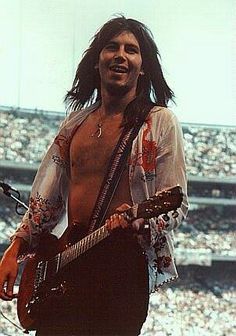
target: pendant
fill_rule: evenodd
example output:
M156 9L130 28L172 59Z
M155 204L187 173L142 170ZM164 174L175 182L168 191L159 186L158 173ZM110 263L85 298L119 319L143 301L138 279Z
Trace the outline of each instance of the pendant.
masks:
M100 138L102 134L102 123L98 123L97 125L97 129L95 133L91 135L92 137L97 136L95 137Z

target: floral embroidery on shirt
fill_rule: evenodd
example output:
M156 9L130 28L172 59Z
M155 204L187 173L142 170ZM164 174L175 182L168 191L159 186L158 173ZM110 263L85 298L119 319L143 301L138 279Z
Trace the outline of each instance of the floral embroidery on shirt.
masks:
M147 138L149 133L150 133L151 129L150 119L149 118L146 122L147 124L147 128L143 133L142 148L143 146L142 161L142 166L144 169L146 174L155 171L156 165L157 149L157 145L155 141L148 140Z
M158 250L159 251L165 247L166 243L166 237L164 236L160 236L158 237L157 238L157 239L154 245L155 250L156 254L158 254Z
M37 226L42 226L43 224L48 222L57 220L58 217L60 213L60 211L63 205L62 201L62 197L61 199L60 195L53 206L49 200L44 198L38 193L37 194L35 198L31 197L30 200L30 205L29 210L30 208L29 219L32 220L35 224Z
M157 256L157 257L154 261L154 266L159 274L163 274L163 268L168 268L170 266L171 262L171 257L167 256Z
M136 165L137 166L141 166L144 170L145 173L141 175L141 180L145 182L150 181L152 181L155 177L156 176L155 171L156 166L157 150L157 145L155 141L149 140L148 141L148 137L151 131L151 121L149 118L146 122L147 127L144 131L143 133L142 144L142 153L138 152L136 152L130 160L129 163L134 171Z
M69 153L70 139L65 136L65 135L60 134L55 138L54 143L59 146L60 159L58 156L54 155L53 156L52 158L54 162L58 164L63 166L68 165L69 159Z
M162 233L162 231L166 229L167 225L167 223L160 217L159 217L157 222L156 225L156 230L158 233Z
M66 167L67 165L68 164L64 161L58 156L54 154L52 157L52 159L54 162L55 163L60 166L62 167Z
M132 170L136 169L135 168L135 166L141 166L142 153L139 153L137 149L136 151L133 155L129 157L128 161L128 165L132 167Z
M142 181L146 183L146 182L151 181L155 178L155 172L145 172L145 174L142 174L140 178L141 178Z

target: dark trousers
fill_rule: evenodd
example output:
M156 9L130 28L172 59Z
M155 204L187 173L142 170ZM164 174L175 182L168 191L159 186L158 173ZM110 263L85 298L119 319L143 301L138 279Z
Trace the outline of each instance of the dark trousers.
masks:
M69 267L65 270L64 275L67 281L70 285L70 289L63 299L44 306L41 311L40 322L37 329L36 336L51 335L72 335L93 335L99 336L108 335L133 336L138 335L146 318L149 300L149 296L147 263L139 245L130 233L116 232L95 247L88 251Z

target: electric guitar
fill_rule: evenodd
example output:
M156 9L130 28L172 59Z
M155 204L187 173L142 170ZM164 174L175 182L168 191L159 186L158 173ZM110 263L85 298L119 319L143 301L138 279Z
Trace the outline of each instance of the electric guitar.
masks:
M107 237L113 232L108 230L106 223L104 225L75 243L71 244L67 239L58 239L49 234L50 243L45 243L45 236L43 240L43 248L39 249L35 255L28 258L22 274L18 295L17 308L18 317L21 324L26 330L33 330L36 328L40 307L47 301L53 302L53 299L65 295L67 289L65 280L61 275L66 266L73 262L87 251ZM173 211L173 217L178 216L177 208L179 208L183 199L183 194L180 186L176 186L160 192L156 195L141 203L135 205L122 213L126 220L131 223L134 219L141 218L146 219L156 217L162 214L166 216L169 211Z

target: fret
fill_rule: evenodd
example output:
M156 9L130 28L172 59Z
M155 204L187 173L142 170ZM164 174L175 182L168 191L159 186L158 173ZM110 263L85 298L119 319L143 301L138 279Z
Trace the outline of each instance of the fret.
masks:
M85 238L81 240L81 254L85 252Z
M90 240L90 236L86 236L85 239L85 251L84 252L88 250L89 248Z
M76 257L76 247L74 244L71 248L71 252L73 260L72 258L73 261Z
M93 241L92 240L93 236L92 238L93 235L89 235L87 238L86 250L87 249L88 249L92 247L93 245Z
M94 233L95 239L98 240L99 238L99 230L96 230Z
M80 255L79 252L79 244L78 243L74 245L75 247L75 258L78 258L76 257Z
M81 250L82 250L81 240L78 244L78 255L81 255L82 254Z
M60 269L67 265L68 263L72 261L92 247L105 238L110 234L108 230L107 229L106 224L89 235L85 237L77 243L69 247L59 255L58 254L58 259L60 256L60 263L59 267Z
M66 265L65 260L66 260L64 251L61 255L61 268L62 268Z
M64 266L64 256L62 252L61 257L61 263L60 268L63 268Z

